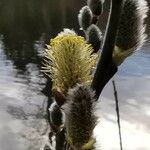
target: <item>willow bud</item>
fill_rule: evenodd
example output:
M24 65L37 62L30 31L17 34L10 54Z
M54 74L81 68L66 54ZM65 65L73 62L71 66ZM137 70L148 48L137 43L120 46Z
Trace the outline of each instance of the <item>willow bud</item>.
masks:
M94 99L95 94L93 90L89 87L91 86L83 85L79 85L79 84L74 88L69 90L66 103L62 108L65 114L66 119L65 124L67 133L66 134L67 139L72 148L76 150L87 149L92 149L95 142L95 139L93 139L92 134L93 134L93 130L95 127L97 120L97 119L94 113L95 101L95 97Z
M88 6L84 6L80 11L78 17L79 24L81 28L81 29L86 30L90 25L92 21L92 13L89 7Z
M102 38L102 34L100 30L96 25L93 24L87 29L86 33L86 37L89 44L90 43L92 46L94 50L94 52L96 52L101 48Z
M119 65L123 62L123 60L137 50L142 46L146 39L145 29L144 20L146 18L148 9L147 4L148 3L144 0L126 0L124 4L124 6L122 14L120 21L120 26L119 24L118 32L116 40L116 44L113 56L116 64Z
M56 102L53 102L50 107L49 109L50 117L51 124L58 130L60 130L61 127L63 123L64 119L63 118L63 114L60 108L57 104Z
M103 1L101 0L87 0L87 3L91 10L93 14L93 15L100 16L103 10Z

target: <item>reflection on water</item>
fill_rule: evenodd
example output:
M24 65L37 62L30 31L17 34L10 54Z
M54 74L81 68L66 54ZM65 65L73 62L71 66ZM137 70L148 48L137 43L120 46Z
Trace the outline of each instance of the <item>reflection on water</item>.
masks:
M78 12L81 2L72 0L70 5L67 0L59 0L57 3L56 0L37 0L32 0L28 1L20 0L0 0L0 16L1 20L0 27L0 104L1 102L0 109L0 150L38 150L42 145L44 137L47 131L47 123L45 119L46 115L45 111L47 98L42 92L45 87L45 82L46 80L40 72L41 57L42 55L45 43L47 43L50 38L55 35L62 30L65 26L73 28L75 25L77 30L78 28L76 14Z
M41 93L41 89L43 88L44 78L40 77L40 74L36 65L32 64L29 64L27 68L28 75L18 75L14 65L13 64L10 60L7 60L3 50L4 48L3 44L1 42L0 55L0 71L1 69L0 76L0 104L1 102L0 109L0 134L1 132L0 139L0 149L5 150L11 149L16 150L29 149L29 147L33 145L32 144L27 138L22 137L27 135L26 134L34 131L36 136L40 136L40 132L37 131L40 129L44 131L47 126L44 117L45 119L44 103L46 99ZM36 126L38 120L38 124L44 124L42 129L41 128Z
M45 89L46 80L40 70L43 50L45 45L51 37L55 36L59 32L65 27L74 28L77 32L78 30L77 16L76 15L80 8L84 3L79 0L73 1L75 0L32 0L28 1L20 0L1 0L0 3L0 66L0 133L0 150L38 150L42 144L43 140L48 128L46 120L46 106L47 96L43 94L43 89ZM128 150L146 150L150 149L148 141L150 138L150 110L149 112L150 103L149 99L150 95L149 91L150 89L150 56L149 45L148 41L146 45L143 49L143 51L137 53L128 59L119 69L119 71L115 78L117 84L119 96L122 121L122 126L124 147ZM101 145L104 149L115 150L119 149L118 138L114 106L111 81L106 87L103 93L99 107L101 107L101 122L96 129L99 137ZM108 12L106 11L102 17L103 21L102 27L104 27Z
M0 0L0 16L1 20L0 27L0 33L4 36L3 40L5 47L5 53L8 59L12 60L17 69L26 70L26 65L29 63L34 63L39 64L40 60L38 56L37 46L35 45L37 41L41 44L46 43L50 37L54 36L59 32L65 27L69 27L73 28L75 26L78 28L77 22L75 14L78 12L81 2L75 2L72 0L70 5L67 0L58 0L58 2L55 0L44 0L46 1L40 0L37 1L33 0L28 1L20 0ZM75 4L78 7L74 7ZM43 49L43 44L42 46Z

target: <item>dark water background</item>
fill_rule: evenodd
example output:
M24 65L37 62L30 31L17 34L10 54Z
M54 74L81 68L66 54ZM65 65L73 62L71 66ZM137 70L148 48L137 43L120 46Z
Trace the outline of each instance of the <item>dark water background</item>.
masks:
M0 150L39 150L42 144L47 128L46 115L45 111L46 107L48 87L45 87L47 80L40 71L45 44L49 42L49 39L55 36L64 28L72 28L79 33L79 28L77 20L77 14L79 10L85 3L84 1L76 0L0 0ZM146 150L150 149L150 144L141 141L143 140L145 135L145 142L150 136L150 112L149 110L150 104L150 44L149 39L141 51L130 57L119 69L119 71L115 78L117 84L121 102L120 101L120 106L123 123L123 127L125 131L123 136L126 149L131 150ZM111 83L110 82L104 91L102 98L103 100L101 105L103 117L107 128L107 122L112 126L112 130L110 125L110 132L112 131L115 124L115 119L114 106ZM104 139L104 148L109 149L112 147L117 150L117 138L113 140L112 139L113 132L105 135L105 136L110 138L110 141ZM99 22L101 29L104 31L108 13L108 6L105 4L106 9ZM137 135L136 142L130 142L126 140L132 138L131 131L135 130L134 137ZM147 21L147 34L150 34L150 15ZM142 139L140 139L140 135L142 135ZM127 126L129 126L126 133Z

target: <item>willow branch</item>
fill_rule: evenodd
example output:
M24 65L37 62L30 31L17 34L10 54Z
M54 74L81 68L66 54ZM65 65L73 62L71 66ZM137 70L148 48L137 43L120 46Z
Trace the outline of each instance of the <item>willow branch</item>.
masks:
M102 90L106 84L110 79L117 71L117 67L113 64L112 58L113 48L114 50L115 41L117 33L117 31L121 14L123 5L123 0L111 0L111 5L110 9L111 11L109 17L107 26L106 31L104 43L103 45L101 58L99 60L96 70L93 80L92 84L92 88L96 91L96 97L98 98ZM101 84L103 85L99 84L104 81L105 79L105 84ZM107 79L106 81L105 76L107 73ZM108 73L109 71L110 75ZM108 77L109 76L111 77Z

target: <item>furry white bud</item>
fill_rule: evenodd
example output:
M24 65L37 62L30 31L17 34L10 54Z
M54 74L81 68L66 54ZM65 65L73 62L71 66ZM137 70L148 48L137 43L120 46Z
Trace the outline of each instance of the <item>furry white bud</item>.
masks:
M145 41L147 36L146 37L145 30L144 19L145 19L147 15L148 7L147 2L144 0L125 0L122 15L120 21L118 32L116 40L116 44L113 55L113 59L116 64L116 65L120 65L124 60L126 58L132 54L132 53L141 48L141 47Z
M91 141L92 137L93 130L96 124L96 118L94 114L95 97L94 99L95 94L89 86L85 85L78 85L74 88L69 90L66 103L62 108L66 116L65 127L66 125L67 134L67 138L74 149L82 149L85 145ZM92 140L93 142L94 140L94 139Z
M90 43L91 44L94 50L94 52L96 52L101 48L102 38L102 34L100 30L96 25L92 24L93 25L89 25L91 26L87 29L86 34L86 38L89 44Z
M91 10L93 14L97 16L101 15L101 14L103 10L103 1L101 0L87 0L87 3Z
M64 118L63 113L60 108L57 104L56 102L53 102L50 107L49 110L50 116L50 120L53 126L58 130L59 130L59 128L63 125L64 121Z
M79 24L81 28L81 29L86 30L90 25L92 21L92 13L89 7L88 6L84 6L80 11L78 15L78 18Z
M147 15L148 8L147 6L147 2L144 0L125 0L123 11L120 21L120 23L117 36L116 42L116 46L117 46L123 50L131 49L132 48L136 49L144 43L146 37L145 33L145 29L144 20Z

